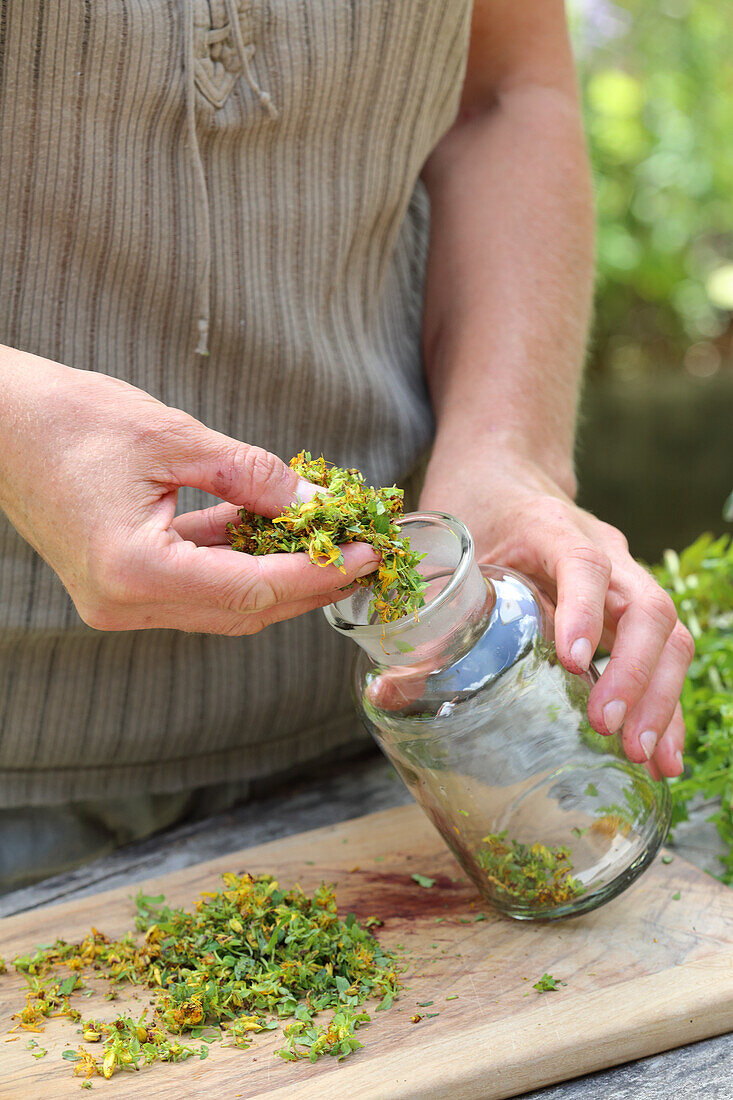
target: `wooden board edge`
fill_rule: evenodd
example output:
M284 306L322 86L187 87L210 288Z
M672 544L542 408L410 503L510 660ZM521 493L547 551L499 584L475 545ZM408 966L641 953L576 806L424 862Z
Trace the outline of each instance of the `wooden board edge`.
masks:
M505 1100L529 1091L733 1030L733 951L718 955L709 955L677 967L586 994L571 1004L548 1000L519 1019L513 1016L495 1026L475 1026L456 1036L431 1038L429 1049L407 1042L401 1050L386 1052L373 1062L340 1066L335 1081L304 1082L298 1093L298 1100L341 1100L346 1094L355 1100ZM261 1093L251 1100L292 1100L292 1090L279 1088ZM530 1063L526 1058L527 1044L535 1053Z

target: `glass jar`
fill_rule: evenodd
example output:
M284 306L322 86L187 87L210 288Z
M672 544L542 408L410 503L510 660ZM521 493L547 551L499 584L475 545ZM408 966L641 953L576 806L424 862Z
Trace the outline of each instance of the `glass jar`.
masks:
M425 606L416 614L385 625L369 619L370 590L362 588L324 611L331 625L360 645L353 673L354 700L365 724L484 898L507 915L522 919L562 917L591 910L625 890L653 859L666 835L671 814L667 783L654 781L646 767L626 760L619 736L600 736L586 718L588 695L599 674L592 665L587 675L573 675L560 664L554 647L553 604L529 579L507 568L476 564L470 532L458 519L440 513L411 513L401 525L413 548L426 555L419 567L428 582Z

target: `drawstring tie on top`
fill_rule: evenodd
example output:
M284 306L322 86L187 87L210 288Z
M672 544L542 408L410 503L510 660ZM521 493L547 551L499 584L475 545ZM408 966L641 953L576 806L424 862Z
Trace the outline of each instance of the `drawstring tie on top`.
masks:
M210 204L203 161L196 124L195 35L194 12L195 3L188 6L189 16L185 22L185 75L187 127L195 180L196 224L203 228L203 260L197 288L196 323L198 339L194 354L202 356L209 356L208 342L210 318L211 272L212 253ZM251 64L255 51L254 45L244 43L235 0L225 0L229 25L227 37L231 36L236 50L244 77L263 110L273 119L278 118L278 112L269 94L262 89L255 76ZM210 41L221 40L224 27L210 35Z

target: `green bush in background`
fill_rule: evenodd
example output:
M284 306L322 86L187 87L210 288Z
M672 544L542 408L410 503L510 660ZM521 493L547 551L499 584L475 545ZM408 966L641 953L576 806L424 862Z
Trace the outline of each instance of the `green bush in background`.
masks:
M733 10L721 0L571 0L570 17L583 91L588 136L595 173L598 217L598 291L593 366L598 370L679 366L692 345L691 373L713 373L728 350L733 301Z

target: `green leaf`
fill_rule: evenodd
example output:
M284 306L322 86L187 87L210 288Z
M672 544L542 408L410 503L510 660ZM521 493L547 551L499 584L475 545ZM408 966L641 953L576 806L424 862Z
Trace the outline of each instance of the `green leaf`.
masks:
M427 889L432 888L435 884L436 880L423 875L419 873L413 873L411 877L419 886Z
M532 987L540 992L554 991L558 989L560 985L565 985L565 982L555 978L548 973L544 973L540 979Z

